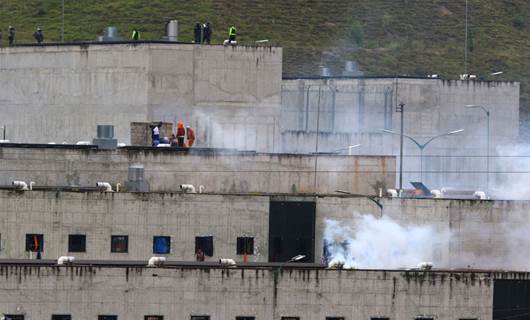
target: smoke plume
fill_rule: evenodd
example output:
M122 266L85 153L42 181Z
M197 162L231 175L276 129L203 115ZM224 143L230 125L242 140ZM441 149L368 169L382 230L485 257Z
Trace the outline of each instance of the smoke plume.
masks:
M330 265L343 263L345 268L388 269L416 267L419 263L427 261L439 263L441 258L440 250L449 240L448 233L438 232L433 227L426 225L403 226L388 217L376 218L371 215L365 215L355 214L351 223L342 224L335 220L329 219L324 219L325 227L324 233L325 251Z

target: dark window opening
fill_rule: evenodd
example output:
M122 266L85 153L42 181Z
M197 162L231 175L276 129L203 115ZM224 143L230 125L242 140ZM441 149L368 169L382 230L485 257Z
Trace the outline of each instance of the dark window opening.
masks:
M71 320L71 315L52 315L52 320Z
M315 213L316 207L315 202L293 201L270 201L269 228L269 262L286 262L299 255L304 255L303 259L296 262L314 262L315 217Z
M371 317L371 320L389 320L389 318L387 317Z
M281 317L281 320L300 320L300 317Z
M213 255L214 250L213 245L213 236L197 236L195 239L195 250L196 254L200 253L201 251L205 256L209 256L212 257Z
M98 318L98 320L118 320L118 317L115 315L99 315Z
M144 318L144 320L163 320L164 318L163 316L155 315L146 315Z
M326 320L343 320L346 318L342 317L326 317ZM372 320L375 318L371 318Z
M4 315L5 320L24 320L24 315L19 315L8 314Z
M26 234L26 251L38 252L42 252L43 250L43 235L41 234Z
M168 236L154 236L153 241L153 253L162 254L169 254L170 252L171 238Z
M493 303L493 320L508 319L528 319L530 310L530 280L515 280L501 279L499 280L494 280Z
M249 255L253 255L254 253L254 238L252 237L238 237L237 240L237 254L240 255L245 255L245 254Z
M111 252L116 253L127 253L128 251L128 236L122 235L113 235L115 236L111 236Z
M68 247L68 251L71 252L86 252L86 235L82 235L78 234L79 235L69 235Z
M238 316L237 315L236 320L255 320L255 317L251 316Z
M430 317L416 317L415 320L434 320L434 318Z
M200 316L191 316L191 320L210 320L210 316L204 315Z

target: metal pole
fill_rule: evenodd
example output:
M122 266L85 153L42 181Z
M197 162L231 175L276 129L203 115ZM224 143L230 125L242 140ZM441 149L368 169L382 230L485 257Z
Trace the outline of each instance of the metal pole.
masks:
M423 182L423 148L420 148L420 182Z
M320 110L321 90L321 85L319 85L318 97L317 110L317 115L316 134L315 155L314 179L314 187L315 195L317 192L317 176L318 156L318 152L319 132L319 126Z
M2 127L3 131L3 140L6 140L6 126L5 125Z
M489 193L489 180L490 160L490 112L488 111L486 111L487 119L487 170L486 174L487 178L487 190Z
M62 0L62 19L61 36L61 42L64 42L64 5L65 7L64 2L64 0Z
M468 41L468 0L466 0L465 7L465 50L464 65L465 63L464 73L467 74L467 65Z
M403 184L403 149L404 129L404 104L400 102L399 107L400 105L401 118L400 139L400 159L399 180L399 190L401 196Z

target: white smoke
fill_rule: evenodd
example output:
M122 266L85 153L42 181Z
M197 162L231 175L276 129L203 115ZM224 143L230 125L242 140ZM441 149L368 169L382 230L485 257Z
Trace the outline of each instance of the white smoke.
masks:
M492 198L499 199L526 200L530 199L530 145L512 144L497 147L496 152L502 157L493 157L491 161L492 165L490 169L494 178L491 183L492 187Z
M480 215L470 212L458 216L451 224L449 219L439 225L448 227L436 227L432 224L402 224L387 216L377 218L369 214L354 214L351 220L342 220L324 219L324 258L330 267L338 267L372 269L388 269L415 268L422 262L433 262L434 268L457 268L490 269L526 271L530 270L530 237L528 233L530 222L526 213L527 206L520 203L515 211L512 207L509 213L503 211L491 212L486 215ZM504 206L511 207L508 202L504 203L500 202L498 206Z
M343 264L347 268L383 269L412 268L425 261L435 261L435 265L441 261L441 249L449 243L449 232L440 232L427 225L417 225L403 226L388 217L376 218L371 215L365 215L355 214L351 223L344 224L332 219L324 219L325 228L324 235L325 251L328 255L327 259L330 265Z

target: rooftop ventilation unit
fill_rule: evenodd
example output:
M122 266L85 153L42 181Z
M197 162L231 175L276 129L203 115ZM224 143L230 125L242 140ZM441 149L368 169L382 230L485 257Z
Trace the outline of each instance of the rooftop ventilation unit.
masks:
M349 77L356 76L363 76L364 74L359 68L357 63L353 61L346 61L345 64L345 68L342 73L343 76L351 76Z
M322 67L321 70L321 76L324 77L331 77L331 72L329 68L327 67Z
M104 35L102 36L98 36L97 39L98 42L117 42L125 40L120 36L119 36L117 27L113 26L109 26L104 29Z
M178 21L175 19L168 19L165 26L166 34L162 39L166 41L173 42L177 42L178 40Z
M137 164L129 166L128 171L128 175L127 190L131 192L149 192L150 188L149 183L145 181L144 174L144 166L140 164Z
M114 126L112 125L98 125L97 128L97 138L93 139L93 144L98 146L98 148L103 149L116 149L117 147L117 139L114 139Z

